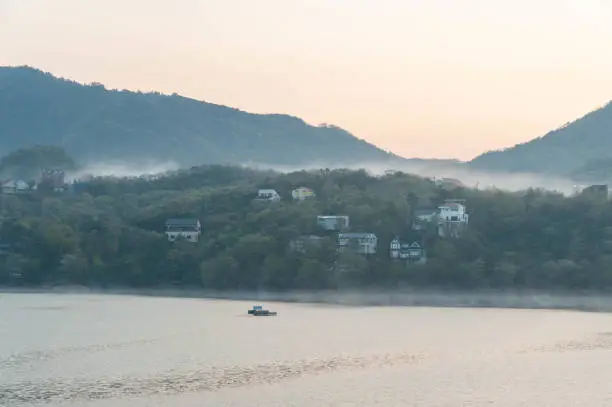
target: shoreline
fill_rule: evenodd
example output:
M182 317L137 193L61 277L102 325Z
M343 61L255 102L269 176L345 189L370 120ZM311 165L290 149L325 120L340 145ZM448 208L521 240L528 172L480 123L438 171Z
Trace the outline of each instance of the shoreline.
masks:
M282 292L252 291L219 291L199 289L161 288L142 289L116 288L101 289L78 286L30 287L16 287L0 286L0 294L76 294L117 295L171 298L214 299L239 301L300 303L307 304L324 304L355 307L364 306L442 307L461 308L547 309L552 310L567 310L597 312L612 312L612 297L604 293L501 290L488 290L468 291L435 289L421 290L396 289L392 290L367 290L288 291Z

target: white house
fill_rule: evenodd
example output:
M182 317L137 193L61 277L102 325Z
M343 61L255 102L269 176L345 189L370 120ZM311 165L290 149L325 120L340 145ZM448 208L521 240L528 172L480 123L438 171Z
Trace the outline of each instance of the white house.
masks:
M199 220L190 218L176 218L172 219L168 219L165 224L165 232L169 241L175 241L179 236L190 242L198 242L201 231L201 225Z
M260 200L275 201L279 201L281 198L277 191L273 189L259 189L257 195L257 199Z
M353 250L357 253L362 254L375 254L377 250L377 236L373 233L339 233L338 236L339 252L348 249Z
M322 228L326 230L345 230L349 228L349 216L345 215L318 215L317 218L317 225Z
M19 192L25 192L29 190L30 189L29 185L25 182L21 180L13 181L15 180L8 180L2 183L2 192L6 194L11 194Z
M300 187L293 190L292 191L292 198L295 200L304 200L315 196L315 194L313 190L309 188L305 187Z
M449 202L442 205L438 207L438 217L440 222L455 222L468 223L469 216L466 211L466 207L461 204L453 202Z
M458 237L468 225L469 217L466 211L466 207L462 204L454 202L448 202L438 207L438 234L442 237Z

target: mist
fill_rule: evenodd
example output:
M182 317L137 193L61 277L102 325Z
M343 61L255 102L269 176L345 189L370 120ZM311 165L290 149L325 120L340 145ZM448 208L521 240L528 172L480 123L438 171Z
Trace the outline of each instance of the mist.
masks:
M243 163L242 167L258 170L270 170L282 173L286 173L305 170L309 171L318 170L323 168L356 170L363 169L374 176L381 175L388 171L399 171L427 178L437 177L458 179L468 188L488 189L493 188L512 192L524 190L531 188L540 188L569 195L575 192L575 182L567 178L531 173L514 173L488 172L471 169L464 163L448 160L408 159L403 161L391 162L378 162L347 164L316 162L305 165L288 166L253 162ZM81 179L93 176L109 176L121 178L162 175L171 173L182 168L176 161L155 162L151 160L135 164L131 162L106 162L90 163L76 172L67 174L67 179Z
M77 171L66 174L67 178L71 180L82 179L90 177L110 177L125 178L160 175L180 169L179 164L173 161L160 162L150 161L136 164L128 162L105 162L89 163Z
M382 175L387 171L399 171L428 178L438 177L445 178L454 178L459 180L468 188L488 189L493 188L512 192L524 190L531 188L539 188L558 192L567 195L573 194L575 182L568 178L556 177L548 175L528 173L509 173L480 171L469 168L466 164L449 160L434 160L408 159L402 162L387 163L365 162L346 165L342 164L314 163L308 165L290 166L284 166L255 163L245 164L246 167L257 169L269 169L284 173L305 170L317 170L322 168L337 169L349 169L354 170L363 169L373 175Z

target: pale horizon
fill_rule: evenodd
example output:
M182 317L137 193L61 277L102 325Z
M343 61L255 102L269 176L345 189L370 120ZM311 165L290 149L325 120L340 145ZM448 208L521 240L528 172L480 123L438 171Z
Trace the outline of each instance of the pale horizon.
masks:
M487 150L503 148L538 137L607 103L612 97L612 4L599 0L482 1L417 0L266 0L259 2L244 0L182 0L180 8L167 1L142 0L93 2L80 0L0 0L0 65L27 65L82 83L101 82L109 88L176 93L199 100L230 106L254 113L283 113L299 117L312 124L333 123L384 149L405 157L470 159Z

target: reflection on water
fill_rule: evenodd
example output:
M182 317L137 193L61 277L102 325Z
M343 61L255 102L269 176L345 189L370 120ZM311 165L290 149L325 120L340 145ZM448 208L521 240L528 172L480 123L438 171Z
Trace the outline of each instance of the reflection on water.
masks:
M611 315L558 311L388 307L352 308L277 303L269 305L281 315L275 318L254 318L244 316L251 303L214 300L199 300L90 295L12 294L0 297L0 406L118 406L122 407L227 405L236 406L414 406L539 406L610 405L612 370L607 362L612 348Z

